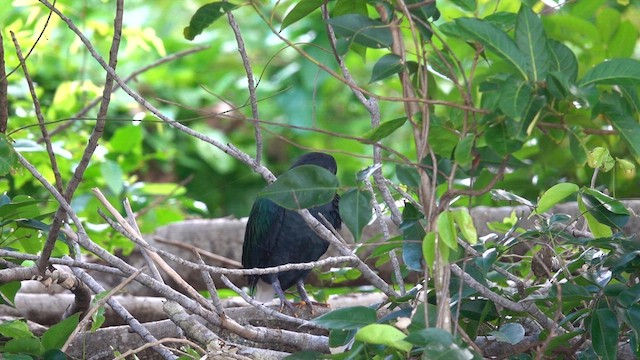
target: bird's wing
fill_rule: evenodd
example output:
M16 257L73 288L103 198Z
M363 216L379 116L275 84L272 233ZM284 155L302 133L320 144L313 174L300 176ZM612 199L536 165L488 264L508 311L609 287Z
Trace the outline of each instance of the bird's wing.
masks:
M246 268L264 267L266 262L269 258L278 238L284 216L285 209L279 206L270 200L262 198L258 198L255 202L250 213L246 229L243 246L242 264Z

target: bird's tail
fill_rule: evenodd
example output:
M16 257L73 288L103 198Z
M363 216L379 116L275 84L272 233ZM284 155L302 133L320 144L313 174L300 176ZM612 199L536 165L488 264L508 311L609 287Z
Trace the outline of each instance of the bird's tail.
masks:
M254 297L257 301L263 303L267 303L273 300L275 293L275 291L272 285L267 283L263 281L259 281L256 285L256 289Z

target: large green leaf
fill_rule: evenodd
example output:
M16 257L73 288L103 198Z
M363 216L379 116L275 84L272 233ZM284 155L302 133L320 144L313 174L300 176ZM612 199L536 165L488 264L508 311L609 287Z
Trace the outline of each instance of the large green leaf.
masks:
M640 300L640 284L636 284L621 292L617 297L617 301L622 307L627 308L633 305L638 303Z
M497 341L502 342L508 343L514 345L518 343L523 340L525 333L525 329L521 324L517 323L506 323L500 327L498 331L491 331L490 334L494 335Z
M320 7L326 0L302 0L297 3L285 17L282 22L281 31L290 25L296 22L305 17Z
M513 134L508 131L506 124L501 122L487 129L485 133L485 138L489 147L502 157L507 156L518 150L522 147L522 143L513 137L517 134Z
M529 78L527 70L530 66L524 53L520 50L516 44L507 34L497 27L489 22L473 18L460 18L456 20L456 24L465 31L467 36L474 40L478 41L488 49L496 54L514 66L522 76L523 80Z
M543 213L547 211L564 199L573 194L576 193L579 189L578 185L571 183L560 183L553 186L544 192L537 204L534 214L539 214Z
M632 152L636 159L640 159L640 124L635 118L632 108L635 104L630 104L622 97L616 94L610 93L605 93L602 97L600 105L601 112L608 118ZM640 61L637 65L640 66Z
M437 223L439 238L445 245L452 249L456 249L458 245L457 244L457 232L455 227L454 218L450 210L446 210L439 214L437 219Z
M68 338L79 323L79 319L80 313L77 313L69 317L52 326L43 334L42 339L42 344L44 351L52 349L60 349L65 343Z
M376 142L381 140L388 136L403 125L407 121L407 117L402 117L395 119L391 120L380 123L380 125L366 132L362 137L372 142Z
M458 227L464 238L469 244L474 245L476 244L478 240L477 231L473 222L473 219L470 214L468 208L459 208L451 211L454 219Z
M355 338L356 340L371 344L385 345L402 351L408 352L412 348L412 344L403 339L407 336L401 331L392 325L384 324L369 324L362 328L356 333Z
M626 85L640 85L640 61L628 58L624 58L622 59L614 59L606 61L597 65L587 72L579 82L579 86L586 86L592 84Z
M259 193L259 196L267 198L273 201L279 205L288 209L302 209L309 208L325 204L332 200L339 186L339 182L335 174L321 167L314 165L302 165L293 168L284 173L275 181L269 185Z
M372 215L372 208L371 203L372 197L370 192L357 189L350 189L341 196L339 205L340 215L344 223L349 229L353 235L356 242L358 242L360 238L363 229L371 219Z
M386 54L379 59L376 63L373 68L371 77L369 83L375 82L399 73L404 69L404 65L402 61L401 57L395 54Z
M15 301L15 297L22 286L20 281L11 281L0 285L0 304L7 305L14 307Z
M574 53L564 44L549 38L548 43L550 59L550 71L555 71L567 75L568 79L573 82L577 79L578 69L578 62Z
M393 41L391 32L387 25L378 20L374 20L359 14L347 14L326 20L333 28L336 33L350 41L372 48L383 48L390 47Z
M585 205L588 212L600 223L620 230L624 227L630 218L630 214L626 208L621 202L602 193L594 189L586 188L582 190L581 198Z
M200 7L193 15L188 26L183 29L183 35L188 40L192 40L206 28L219 18L238 6L228 2L213 2Z
M337 309L311 320L315 324L331 329L340 329L344 330L357 329L376 322L377 318L375 309L362 306L358 306L356 307L352 307Z
M529 7L523 4L520 9L517 16L515 34L515 41L518 47L528 59L529 71L530 79L537 82L545 80L549 66L549 57L547 44L547 40L541 20Z
M424 218L423 214L418 211L412 204L406 202L402 215L402 222L400 225L400 230L402 231L403 241L403 249L402 254L403 260L409 269L417 271L422 271L422 255L423 251L422 244L426 234L420 220Z
M533 98L533 90L527 81L517 81L507 81L500 94L499 106L501 111L507 116L517 121L521 121L526 114L529 108L529 105Z
M619 330L619 326L616 315L611 309L605 308L594 310L591 317L590 328L592 342L594 351L598 354L600 359L606 360L611 359L616 359L617 354Z

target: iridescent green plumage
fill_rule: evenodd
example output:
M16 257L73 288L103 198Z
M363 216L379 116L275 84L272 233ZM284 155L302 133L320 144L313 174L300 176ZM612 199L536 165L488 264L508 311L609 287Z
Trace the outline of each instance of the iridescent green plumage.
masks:
M327 250L329 243L310 228L299 213L294 210L288 210L265 198L258 198L255 202L250 213L246 229L243 247L242 263L245 268L260 268L277 266L292 263L300 263L318 260ZM296 284L303 301L310 303L302 282L311 270L292 270L275 274L257 275L248 276L249 285L252 293L260 280L271 285L283 304L290 306L285 300L283 291ZM336 161L332 156L322 153L308 153L298 158L294 163L291 168L302 165L314 165L322 167L335 174L337 169ZM335 195L332 201L320 206L308 209L310 213L320 221L320 213L329 221L334 228L339 229L341 224L338 208L339 196Z

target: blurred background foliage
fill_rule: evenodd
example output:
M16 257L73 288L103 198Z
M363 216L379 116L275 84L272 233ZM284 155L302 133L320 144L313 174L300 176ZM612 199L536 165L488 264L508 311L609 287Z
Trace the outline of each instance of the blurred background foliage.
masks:
M122 92L115 92L104 136L72 204L92 231L102 233L101 240L110 231L96 213L97 203L89 189L99 186L115 205L125 198L131 198L143 232L150 232L158 226L191 217L246 216L258 191L266 184L243 165L213 147L181 133L159 121ZM254 155L255 147L244 67L237 50L236 40L226 20L217 21L193 41L184 40L182 31L203 1L149 1L127 0L123 36L117 72L124 77L164 57L203 45L206 49L144 71L130 81L131 86L168 115L198 131ZM356 140L371 128L369 115L346 85L323 72L318 66L281 42L249 5L232 11L240 26L258 82L259 112L264 123L265 163L275 174L282 173L296 156L310 149L333 152L339 164L339 177L344 188L355 185L355 173L369 164L370 146ZM35 0L15 0L0 13L8 72L19 65L10 38L13 31L25 53L37 42L28 61L55 146L64 180L68 179L85 146L94 122L96 107L80 118L75 117L90 101L98 97L105 74L65 25ZM547 36L565 43L577 55L580 77L594 65L614 56L640 58L637 45L640 22L639 1L590 0L573 2L542 16ZM527 165L512 170L496 186L533 200L545 189L562 180L588 186L593 170L587 167L585 150L603 145L614 157L635 160L618 136L591 136L578 129L575 135L585 146L578 149L568 132L551 128L534 130L533 135L513 156ZM21 70L9 75L10 116L8 133L17 149L49 179L53 179L46 151L42 145L33 107ZM56 3L83 31L106 57L112 30L113 2L93 0L76 1L62 0ZM327 40L321 14L317 11L281 31L283 35L306 50L318 62L338 71ZM369 83L374 63L385 53L381 50L349 51L345 61L357 82L376 95L399 98L403 95L396 76ZM516 13L523 2L539 13L546 7L541 1L504 0L499 2L480 0L473 11L465 10L464 1L438 1L439 19L433 22L438 26L459 17L476 15L481 18L500 12ZM430 141L441 157L451 157L459 138L446 125L459 123L463 112L454 107L436 106ZM55 205L37 181L25 171L18 168L0 180L0 190L9 196L28 195L43 202L42 215L55 211ZM615 190L617 198L637 196L636 174L617 170L599 176L600 182ZM479 61L471 84L474 103L480 104L479 84L508 65L502 61ZM404 126L383 140L383 144L411 158L415 158L410 126ZM434 77L433 98L462 104L461 95L445 77ZM296 1L256 1L263 13L279 24ZM445 37L446 43L467 69L472 63L476 49L456 37ZM607 128L605 120L589 117L590 111L577 108L565 114L588 127ZM383 122L404 116L403 104L398 101L379 101ZM398 158L386 153L385 175L394 179ZM470 205L498 205L487 195L471 198ZM493 176L487 166L477 176L478 188ZM120 242L118 234L110 234L107 247L114 249L130 242Z

